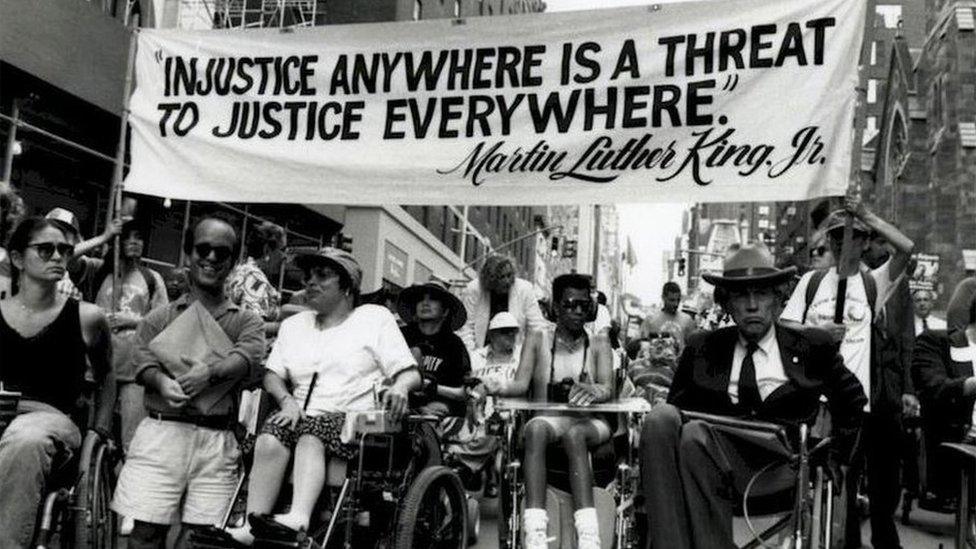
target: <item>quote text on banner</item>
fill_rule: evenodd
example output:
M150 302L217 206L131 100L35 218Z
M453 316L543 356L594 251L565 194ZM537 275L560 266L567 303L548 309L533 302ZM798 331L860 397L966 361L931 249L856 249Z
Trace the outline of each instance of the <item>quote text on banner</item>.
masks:
M794 200L845 193L850 175L857 74L866 4L863 0L705 1L625 9L321 27L293 30L143 30L138 37L135 90L131 99L132 163L126 190L171 198L248 202L544 205L558 203Z

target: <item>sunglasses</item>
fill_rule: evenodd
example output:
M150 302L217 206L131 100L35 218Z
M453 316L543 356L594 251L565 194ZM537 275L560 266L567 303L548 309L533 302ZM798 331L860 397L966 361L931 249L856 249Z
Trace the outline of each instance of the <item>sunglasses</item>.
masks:
M37 252L38 256L44 261L50 261L55 251L57 251L61 259L68 259L72 257L74 253L74 245L63 243L43 242L28 245L27 248L34 248Z
M316 265L307 268L303 270L303 280L308 281L314 279L325 281L338 276L337 272L326 266Z
M565 310L570 311L579 309L585 312L590 310L593 304L592 300L586 299L573 299L569 300L565 300L560 303L560 306Z
M828 249L826 246L819 246L812 249L811 252L812 256L817 257L822 257L827 253Z
M220 263L229 259L233 253L233 249L229 246L215 246L205 243L202 243L194 245L194 250L197 255L202 258L208 258L213 253L215 261Z

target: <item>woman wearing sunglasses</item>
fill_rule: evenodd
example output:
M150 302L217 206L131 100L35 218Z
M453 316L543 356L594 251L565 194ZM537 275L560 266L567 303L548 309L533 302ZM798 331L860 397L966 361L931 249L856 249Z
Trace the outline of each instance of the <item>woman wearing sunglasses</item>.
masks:
M420 378L415 360L391 312L380 305L358 305L362 270L350 253L334 248L325 248L319 251L298 256L295 261L304 273L307 310L296 314L281 323L278 337L267 360L264 388L278 403L280 409L268 419L256 441L253 467L250 474L247 505L250 527L232 530L231 535L240 542L252 542L253 536L277 538L308 528L313 509L325 484L326 458L350 459L355 456L355 448L341 439L346 413L374 409L374 389L379 383L392 382L382 396L382 404L396 423L406 410L409 392L420 387ZM293 488L290 508L288 514L270 515L289 464L293 460Z
M556 324L553 330L531 332L514 379L497 393L501 396L518 396L530 391L533 399L538 401L561 402L583 407L593 403L606 402L612 398L612 359L610 345L605 335L587 336L584 323L594 320L596 303L592 296L592 278L581 274L566 274L553 279L552 293ZM612 433L610 424L605 417L595 415L546 413L538 415L527 422L524 431L525 457L525 506L523 520L526 549L545 549L548 545L547 537L548 517L545 506L547 482L546 455L549 444L558 443L566 453L570 469L570 483L575 511L574 518L579 549L600 549L597 515L593 497L593 474L588 451L609 440Z
M18 496L0 498L0 547L23 547L30 543L42 490L56 458L77 450L81 443L81 432L71 418L79 413L79 403L82 399L88 360L100 391L96 401L95 429L102 433L110 432L114 393L114 381L111 371L110 331L105 316L97 306L59 295L56 288L74 251L71 239L57 223L40 217L28 217L14 229L8 244L13 276L13 296L0 302L0 379L5 390L21 393L16 416L0 437L0 493Z

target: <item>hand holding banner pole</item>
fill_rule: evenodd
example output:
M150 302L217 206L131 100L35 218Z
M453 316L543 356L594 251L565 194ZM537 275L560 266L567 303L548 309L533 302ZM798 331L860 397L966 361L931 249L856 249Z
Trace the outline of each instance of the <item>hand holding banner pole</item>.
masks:
M123 96L123 107L120 116L120 127L110 199L106 222L107 225L111 224L116 217L122 214L122 201L123 179L126 152L128 119L130 112L129 107L132 85L132 78L134 71L138 29L132 29L129 40ZM120 298L121 260L120 248L121 244L121 234L115 234L113 241L113 279L111 312L118 312L119 296Z

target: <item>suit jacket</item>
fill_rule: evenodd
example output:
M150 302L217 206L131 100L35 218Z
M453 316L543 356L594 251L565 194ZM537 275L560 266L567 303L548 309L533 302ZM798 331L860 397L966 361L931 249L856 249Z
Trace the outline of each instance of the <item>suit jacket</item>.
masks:
M468 315L466 322L457 333L470 352L484 346L487 329L490 319L490 296L482 287L478 278L468 284L462 291L461 300L465 307ZM516 278L509 292L508 311L517 319L520 328L519 341L523 339L529 329L541 329L548 324L543 316L538 304L532 284L525 280Z
M774 328L787 381L764 400L752 419L783 424L794 434L800 423L812 424L819 410L821 394L827 397L832 423L832 437L838 440L838 448L848 456L860 427L867 399L861 384L845 366L842 358L827 332L816 328L807 328L802 331L777 324ZM690 337L678 365L667 401L679 408L713 414L740 417L747 415L727 394L734 351L738 338L738 328L733 326L709 332L697 332Z
M960 441L972 419L973 406L976 401L976 395L968 396L963 394L965 380L973 375L972 361L953 361L951 347L964 348L969 345L964 331L954 331L951 335L945 330L930 330L922 333L917 339L913 356L913 372L922 407L927 436L932 435L936 442Z

